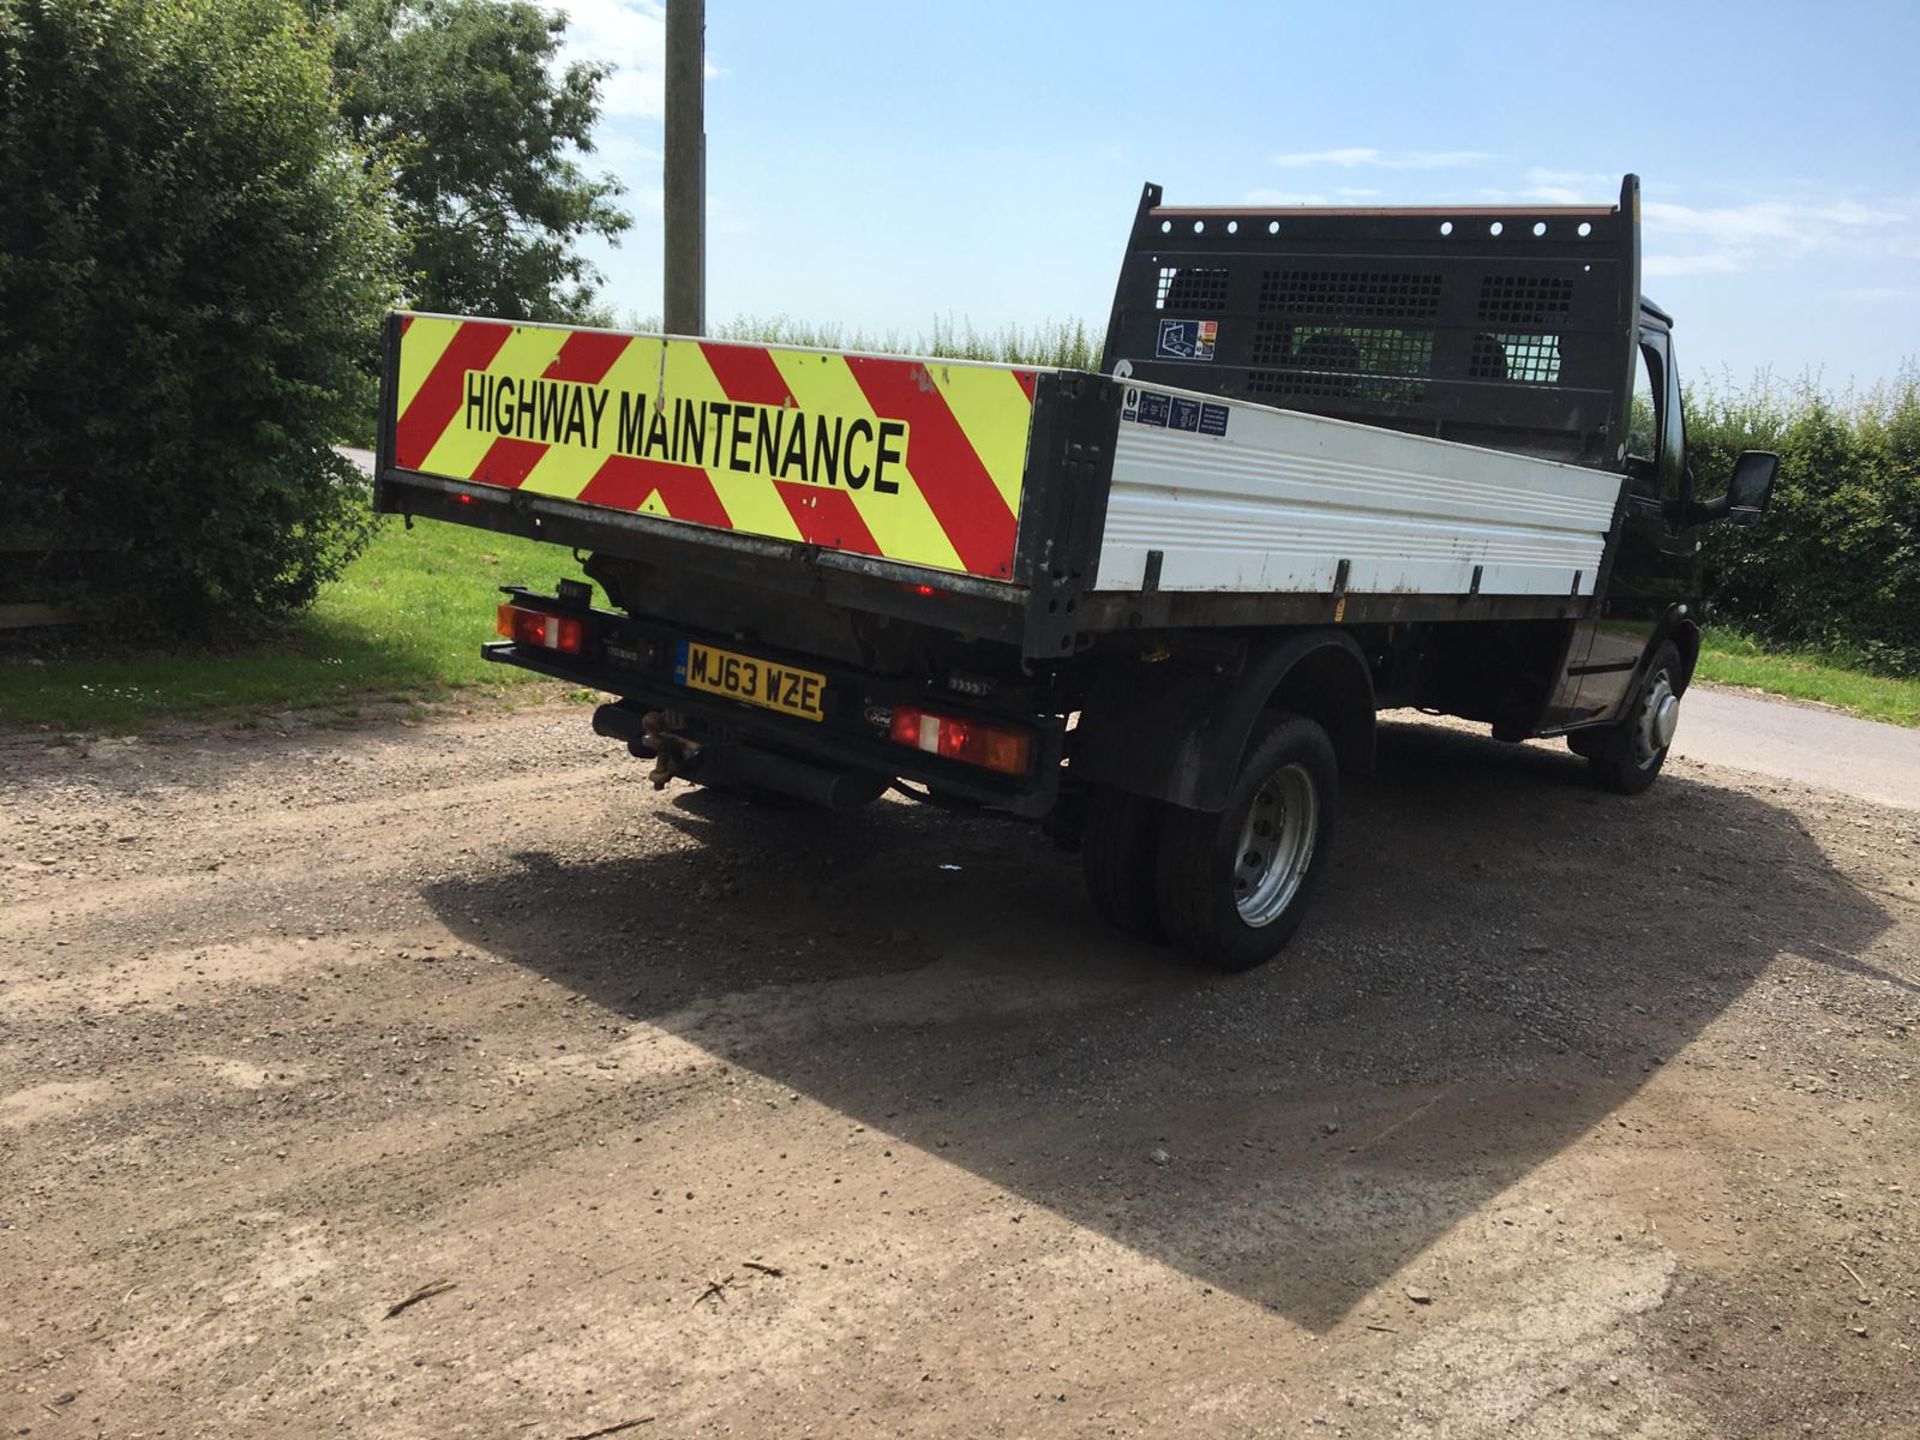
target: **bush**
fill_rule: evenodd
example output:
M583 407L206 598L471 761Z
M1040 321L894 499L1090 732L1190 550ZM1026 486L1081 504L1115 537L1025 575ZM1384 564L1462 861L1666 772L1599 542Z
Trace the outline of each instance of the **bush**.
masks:
M327 50L300 12L282 0L0 0L0 328L0 432L7 438L5 523L44 552L32 573L15 579L44 599L78 591L105 614L180 629L218 612L301 607L356 554L372 530L365 485L331 445L368 414L379 314L397 293L399 242L382 176L345 142L329 90Z
M1739 451L1750 448L1778 450L1782 463L1770 510L1754 527L1711 526L1705 533L1706 590L1712 615L1774 643L1818 647L1893 674L1920 674L1920 372L1909 371L1863 395L1833 398L1808 381L1784 393L1763 378L1747 391L1695 392L1688 396L1689 449L1700 494L1718 494Z

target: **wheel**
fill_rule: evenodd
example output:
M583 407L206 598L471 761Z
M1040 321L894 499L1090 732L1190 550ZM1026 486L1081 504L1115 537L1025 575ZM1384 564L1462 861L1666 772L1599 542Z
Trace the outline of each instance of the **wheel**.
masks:
M1302 717L1275 713L1254 730L1224 811L1214 813L1169 809L1159 845L1156 882L1159 915L1168 940L1192 959L1226 970L1245 971L1271 958L1297 930L1328 861L1333 839L1338 786L1337 766L1331 742L1322 727Z
M1091 787L1082 840L1083 872L1088 893L1100 917L1127 934L1154 939L1163 938L1155 896L1156 870L1161 835L1168 807L1162 802L1103 786Z
M1641 794L1653 784L1662 769L1678 724L1682 671L1678 648L1668 641L1659 648L1634 699L1620 720L1603 732L1588 755L1590 773L1600 785L1619 794Z

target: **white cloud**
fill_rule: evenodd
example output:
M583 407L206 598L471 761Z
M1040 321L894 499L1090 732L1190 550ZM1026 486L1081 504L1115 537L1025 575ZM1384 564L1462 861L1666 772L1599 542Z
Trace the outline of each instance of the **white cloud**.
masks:
M1644 232L1662 247L1673 245L1688 253L1650 255L1644 265L1649 276L1739 272L1767 264L1819 255L1890 256L1920 216L1920 196L1869 204L1854 200L1768 200L1733 206L1701 207L1656 200L1642 202Z
M1526 172L1525 182L1528 186L1536 188L1580 191L1587 201L1596 201L1618 197L1622 174L1607 172L1585 172L1535 167Z
M1477 193L1480 201L1497 204L1604 205L1617 202L1622 175L1546 169L1537 167L1526 171L1519 189L1483 188Z
M588 170L608 170L627 186L630 194L640 193L648 186L657 186L662 172L663 155L658 149L635 138L623 127L602 124L595 136L595 152L583 162Z
M1349 206L1378 199L1384 193L1378 189L1350 187L1337 187L1328 192L1305 192L1263 188L1246 191L1241 197L1242 203L1261 206L1335 207Z
M1911 237L1920 226L1920 194L1884 197L1869 202L1809 192L1780 195L1776 185L1776 198L1735 205L1696 205L1655 198L1642 198L1643 237L1650 250L1643 264L1648 277L1734 273L1794 262L1810 256L1896 259L1917 252ZM1616 201L1621 178L1618 174L1533 168L1525 172L1521 189L1479 189L1477 202L1508 205L1598 205Z
M1643 220L1664 230L1698 235L1720 244L1741 247L1777 245L1802 253L1879 227L1897 224L1906 218L1898 209L1846 200L1821 203L1775 200L1725 207L1697 207L1649 199L1642 205Z
M1281 153L1273 157L1272 163L1277 167L1289 169L1320 168L1374 168L1404 170L1427 170L1471 167L1484 164L1496 157L1478 151L1427 151L1423 150L1390 152L1370 147L1346 147L1318 151Z
M1898 286L1869 286L1840 289L1830 292L1833 298L1841 301L1866 304L1907 303L1920 301L1920 289Z
M1255 189L1246 192L1242 197L1242 203L1260 206L1287 206L1324 207L1331 204L1326 195L1315 193L1306 193L1265 189Z
M1547 205L1579 205L1595 203L1591 194L1577 188L1564 186L1533 186L1520 193L1525 200Z
M603 84L603 113L611 118L659 120L664 112L665 10L659 0L542 0L547 6L568 16L567 59L592 61L616 67ZM708 80L726 73L709 62L704 69Z
M1645 277L1654 279L1697 274L1735 273L1745 268L1741 260L1727 253L1706 253L1686 256L1660 255L1648 255L1643 259L1642 270Z

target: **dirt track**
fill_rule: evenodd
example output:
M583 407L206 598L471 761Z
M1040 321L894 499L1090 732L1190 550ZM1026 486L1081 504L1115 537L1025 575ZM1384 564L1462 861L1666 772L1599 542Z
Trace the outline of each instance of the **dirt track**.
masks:
M1625 802L1586 789L1565 753L1401 726L1386 739L1382 779L1349 794L1331 890L1284 964L1240 979L1193 975L1094 926L1072 861L1017 826L885 803L851 820L756 808L678 789L658 798L574 706L511 715L276 734L217 729L79 748L0 739L0 1413L7 1434L471 1436L690 1435L1875 1435L1920 1433L1919 1177L1920 815L1678 762L1650 796ZM438 1281L453 1286L386 1318L390 1307Z

